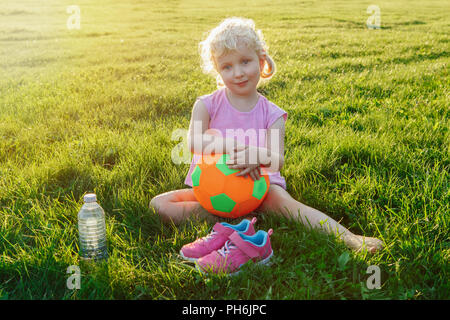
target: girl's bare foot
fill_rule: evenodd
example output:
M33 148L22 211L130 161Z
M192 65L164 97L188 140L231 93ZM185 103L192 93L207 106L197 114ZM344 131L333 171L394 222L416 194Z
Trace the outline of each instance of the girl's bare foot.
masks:
M360 236L361 235L350 234L352 235L344 236L343 239L344 243L350 248L355 251L358 252L364 250L366 250L371 253L374 253L380 250L384 247L384 245L382 241L376 238Z

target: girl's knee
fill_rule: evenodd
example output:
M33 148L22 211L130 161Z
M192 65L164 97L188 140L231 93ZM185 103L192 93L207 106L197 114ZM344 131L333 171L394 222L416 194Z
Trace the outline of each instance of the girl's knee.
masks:
M154 210L156 214L160 216L162 223L174 224L178 224L184 221L189 215L187 212L189 207L181 205L182 201L181 202L173 201L173 197L167 197L167 195L159 195L150 200L150 210Z
M280 186L273 184L274 185L270 185L268 193L266 197L261 206L262 211L263 210L277 210L281 208L292 200L292 199L286 190L285 190Z
M154 210L155 213L160 216L161 220L166 223L168 223L171 221L170 217L166 211L164 210L163 209L161 205L161 197L159 196L155 196L155 197L151 199L149 206L150 210Z
M182 219L180 219L180 217L176 215L170 214L172 213L167 210L164 210L164 208L156 206L151 207L155 209L155 213L159 216L162 222L168 224L172 224L170 223L176 224L180 223Z
M159 201L158 196L156 196L152 198L149 204L149 208L150 210L155 209L153 210L158 211L160 206L159 203Z

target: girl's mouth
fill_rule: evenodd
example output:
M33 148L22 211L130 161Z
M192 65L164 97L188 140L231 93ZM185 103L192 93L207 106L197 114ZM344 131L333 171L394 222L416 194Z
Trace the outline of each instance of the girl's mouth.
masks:
M248 80L242 82L241 83L237 83L237 85L243 87L241 86L245 86L248 82Z

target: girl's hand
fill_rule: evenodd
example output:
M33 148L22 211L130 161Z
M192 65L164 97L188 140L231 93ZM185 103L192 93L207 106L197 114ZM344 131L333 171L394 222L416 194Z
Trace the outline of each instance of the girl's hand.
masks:
M229 161L227 161L227 164L238 165L253 165L260 166L259 159L259 148L254 146L244 145L238 145L232 149L232 150L229 154Z
M261 177L260 167L258 165L258 167L254 169L249 172L249 176L251 177L253 181L259 180ZM237 174L237 175L241 173L241 172Z
M234 148L230 155L229 159L226 163L230 169L237 169L241 171L235 176L242 176L246 177L248 174L254 181L260 179L261 175L260 169L260 165L258 159L258 148L253 146L242 146L242 145Z
M238 176L242 176L246 177L248 174L255 182L255 180L259 180L261 176L260 169L259 165L229 165L227 166L231 169L237 169L241 171L235 175Z

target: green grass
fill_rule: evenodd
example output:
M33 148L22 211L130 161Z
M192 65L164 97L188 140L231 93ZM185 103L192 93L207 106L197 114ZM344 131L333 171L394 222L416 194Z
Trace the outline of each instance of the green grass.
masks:
M368 1L251 2L245 8L242 1L133 1L75 1L81 7L81 30L66 29L68 1L47 1L41 6L36 1L8 1L0 7L0 262L0 299L445 299L449 299L449 102L449 1L376 1L381 10L381 30L366 29ZM278 66L278 73L260 92L289 113L286 129L284 174L291 196L326 213L356 233L382 238L387 249L372 256L351 252L333 238L306 230L303 226L272 215L260 217L257 228L273 228L274 265L266 269L248 265L238 277L201 276L176 256L181 246L209 232L212 224L191 220L178 227L163 225L148 205L152 196L182 187L189 164L173 164L170 151L181 141L170 139L174 129L188 129L191 109L196 97L216 90L214 80L201 73L196 46L206 32L227 16L251 17L264 33L271 54ZM92 271L82 267L81 290L66 289L67 267L78 264L77 214L85 192L95 192L106 213L110 260ZM382 289L366 289L367 269L371 264L380 266Z

